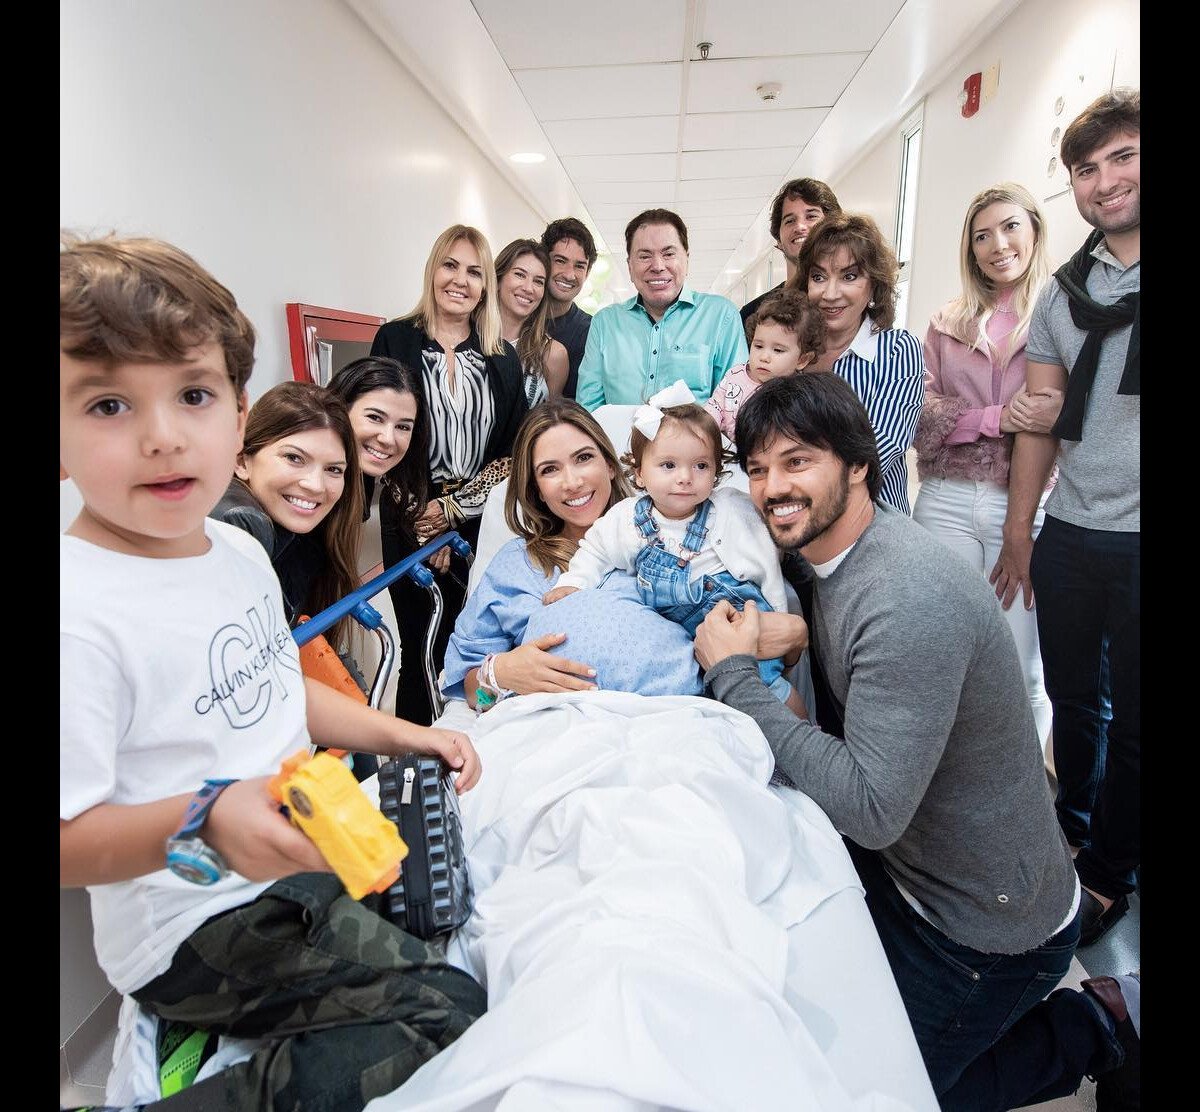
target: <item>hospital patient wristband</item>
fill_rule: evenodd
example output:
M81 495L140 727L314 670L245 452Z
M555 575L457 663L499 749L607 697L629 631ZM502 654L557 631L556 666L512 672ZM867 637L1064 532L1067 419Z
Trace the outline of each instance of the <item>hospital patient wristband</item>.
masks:
M489 653L484 658L478 670L478 685L476 689L476 713L482 713L500 701L515 693L512 690L502 687L495 678L495 653Z

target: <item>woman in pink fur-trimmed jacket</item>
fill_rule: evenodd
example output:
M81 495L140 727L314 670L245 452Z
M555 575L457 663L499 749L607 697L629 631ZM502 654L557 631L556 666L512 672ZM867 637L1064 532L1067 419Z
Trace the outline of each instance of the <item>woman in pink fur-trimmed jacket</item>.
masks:
M963 292L933 316L924 344L925 394L915 439L921 484L913 517L987 576L999 556L1007 504L1009 467L1015 431L1049 432L1062 405L1062 391L1027 392L1025 388L1025 338L1038 294L1049 278L1042 214L1029 191L1014 183L1004 183L979 193L969 204L963 227L960 256ZM1028 597L1005 612L1020 655L1039 736L1045 743L1051 724L1051 708L1044 687L1033 599ZM1043 513L1039 506L1033 536L1041 529Z

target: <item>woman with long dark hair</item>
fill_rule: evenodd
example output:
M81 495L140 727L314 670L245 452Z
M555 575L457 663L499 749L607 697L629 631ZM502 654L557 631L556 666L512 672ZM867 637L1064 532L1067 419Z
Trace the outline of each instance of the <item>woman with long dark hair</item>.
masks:
M265 548L280 580L288 623L294 627L301 613L315 614L357 588L356 560L361 535L362 495L357 445L345 405L312 382L286 382L271 388L249 409L243 444L230 486L209 515L250 532ZM351 621L345 618L325 634L335 648L347 652Z
M419 373L391 358L369 356L349 362L335 373L327 388L346 405L358 445L363 484L363 520L369 519L377 479L383 496L389 499L398 510L397 524L415 537L415 523L426 508L429 483L429 437L428 418Z
M564 638L552 634L521 644L529 616L542 610L542 598L568 566L585 532L604 512L631 492L615 451L596 419L577 403L557 397L531 410L521 427L513 450L512 472L506 492L505 519L516 537L497 552L456 626L446 654L445 691L452 697L463 697L475 707L482 666L506 690L520 694L577 690L593 686L587 665L550 653Z

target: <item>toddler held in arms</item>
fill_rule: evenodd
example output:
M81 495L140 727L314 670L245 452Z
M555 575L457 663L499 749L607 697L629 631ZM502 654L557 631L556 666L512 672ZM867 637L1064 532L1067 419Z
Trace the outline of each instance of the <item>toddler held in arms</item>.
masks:
M738 489L716 489L723 461L721 433L710 413L692 400L691 390L680 380L654 396L635 413L630 452L622 460L640 494L618 502L589 528L556 587L542 599L548 605L579 589L597 587L613 569L635 574L642 602L685 627L692 635L709 610L724 599L740 610L748 599L764 610L787 609L777 550L748 497ZM803 704L783 673L786 661L778 658L758 662L762 677L774 695L803 717Z
M758 387L773 379L798 373L811 364L825 348L825 322L820 310L802 294L793 290L785 290L766 299L746 323L749 357L745 364L732 367L722 379L705 405L726 437L734 441L737 412Z

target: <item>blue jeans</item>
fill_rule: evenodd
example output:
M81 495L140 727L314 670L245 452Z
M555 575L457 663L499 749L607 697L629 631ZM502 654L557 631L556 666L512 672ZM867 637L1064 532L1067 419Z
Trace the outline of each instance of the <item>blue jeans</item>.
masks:
M1084 847L1076 859L1077 871L1085 887L1113 899L1136 889L1135 870L1140 863L1140 534L1085 529L1048 516L1033 548L1031 565L1046 686L1053 708L1053 752L1058 785L1056 811L1069 843Z
M866 902L891 967L933 1086L944 1110L954 1106L973 1110L987 1106L987 1095L978 1089L965 1094L957 1084L970 1066L1053 989L1067 971L1079 939L1080 923L1078 914L1067 927L1035 949L1019 955L987 954L953 941L923 918L908 904L884 868L878 854L845 841L866 893ZM1032 1075L1026 1061L1007 1061L1004 1079L1021 1091L1036 1092L1056 1082L1058 1077ZM972 1070L965 1084L973 1088L982 1080ZM946 1103L952 1092L959 1104Z
M1077 1091L1084 1075L1094 1076L1120 1065L1125 1054L1115 1034L1100 1016L1100 1006L1078 990L1060 988L1025 1014L994 1045L970 1063L948 1091L938 1096L943 1112L1001 1112L1066 1096Z
M634 522L646 543L635 558L635 571L640 595L645 605L681 625L693 636L706 615L720 600L728 601L740 612L746 601L753 600L761 611L773 610L755 583L740 580L727 570L692 578L688 561L668 552L662 544L650 497L644 495L635 506ZM760 676L776 698L785 702L792 690L785 676L782 657L758 662ZM711 500L706 500L688 524L683 543L684 551L693 555L702 550L708 530L707 521L712 505Z

